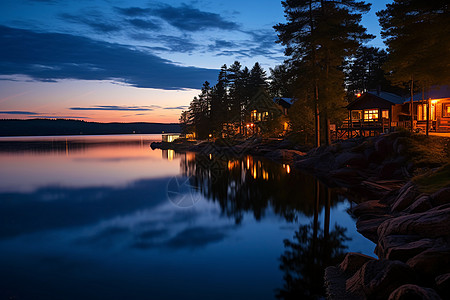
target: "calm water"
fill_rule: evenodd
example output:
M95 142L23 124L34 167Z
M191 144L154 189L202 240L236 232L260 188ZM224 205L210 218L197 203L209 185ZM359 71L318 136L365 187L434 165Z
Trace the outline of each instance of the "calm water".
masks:
M235 159L224 155L194 154L178 154L171 151L150 150L150 140L160 140L160 135L130 136L113 136L22 138L0 138L0 299L261 299L288 298L293 295L315 295L323 292L321 279L324 266L336 263L343 251L354 251L372 255L374 245L356 233L354 222L346 212L350 205L347 200L319 183L313 178L283 165L250 157Z

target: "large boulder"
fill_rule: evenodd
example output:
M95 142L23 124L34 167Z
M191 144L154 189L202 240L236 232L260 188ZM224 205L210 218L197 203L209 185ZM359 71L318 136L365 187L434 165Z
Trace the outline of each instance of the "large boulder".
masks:
M393 260L399 260L405 262L428 249L432 248L436 245L436 241L433 239L425 238L417 241L413 241L405 244L389 248L385 250L385 258Z
M410 213L419 213L427 211L433 208L431 201L431 199L429 195L424 194L418 197L414 201L409 207L405 209L405 212Z
M446 273L438 276L435 279L435 284L437 289L442 296L445 296L446 299L450 299L450 273Z
M373 216L373 218L369 218L366 216L359 218L356 223L357 231L370 240L375 243L379 242L378 241L378 236L379 238L378 232L379 226L385 222L389 219L392 218L390 215L383 215L379 216Z
M441 274L450 272L450 245L445 245L441 246L437 246L426 250L420 253L407 261L406 263L417 272L423 280L430 280Z
M377 232L378 236L396 235L394 234L403 235L417 235L430 238L446 236L450 235L450 207L444 205L422 213L410 214L389 219L383 222L378 228Z
M337 156L335 161L334 168L350 167L355 168L365 168L368 164L366 157L363 154L359 153L349 152L345 152L343 153L342 153Z
M401 211L408 207L409 206L414 202L416 195L417 197L417 192L414 185L409 185L408 188L401 190L400 193L392 205L392 211Z
M380 137L375 143L375 148L378 153L382 158L384 160L393 154L393 145L390 139L389 139L385 137Z
M441 300L441 298L436 291L430 288L421 287L416 285L411 284L407 284L401 286L391 293L388 300L409 300L414 299L421 300Z
M391 162L386 162L382 164L378 174L379 178L384 179L402 179L403 175L401 169L401 165L397 162L393 161Z
M403 246L404 245L421 239L419 236L415 235L389 235L385 236L381 236L378 241L375 251L376 255L381 259L386 259L389 251L391 249Z
M354 294L349 293L346 289L346 281L369 261L375 260L374 258L362 254L356 253L347 253L342 263L336 266L327 267L325 270L325 275L324 277L325 285L329 299L344 299L348 300L357 299L361 299L360 295Z
M432 202L433 206L438 206L450 203L450 188L444 188L431 195Z
M368 262L350 278L346 282L346 291L350 294L360 296L360 298L379 299L387 299L393 291L402 285L409 283L415 283L416 277L412 269L404 263L399 261L383 260L374 260Z
M359 204L353 208L352 207L352 212L356 217L360 217L361 215L374 214L385 214L387 211L387 205L382 203L381 204L379 200L368 200L370 201L366 201Z

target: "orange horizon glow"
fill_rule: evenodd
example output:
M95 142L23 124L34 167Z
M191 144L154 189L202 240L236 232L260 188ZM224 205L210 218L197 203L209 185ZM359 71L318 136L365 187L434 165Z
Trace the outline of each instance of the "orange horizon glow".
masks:
M24 83L20 81L0 82L0 119L17 119L21 120L32 119L71 119L89 122L110 123L114 122L127 123L139 122L156 123L178 123L181 112L187 108L193 97L198 95L199 90L164 90L144 88L138 88L105 81L62 80L55 83L29 82ZM104 107L117 107L121 109L108 109Z

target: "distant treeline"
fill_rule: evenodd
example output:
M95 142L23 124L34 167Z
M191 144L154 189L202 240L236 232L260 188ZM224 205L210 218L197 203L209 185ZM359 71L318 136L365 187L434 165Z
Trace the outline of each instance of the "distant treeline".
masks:
M0 136L33 136L56 135L80 135L123 134L153 134L165 132L170 133L179 133L181 129L179 124L173 123L166 124L162 123L104 123L88 122L76 120L58 119L54 120L42 119L32 119L28 120L0 120Z

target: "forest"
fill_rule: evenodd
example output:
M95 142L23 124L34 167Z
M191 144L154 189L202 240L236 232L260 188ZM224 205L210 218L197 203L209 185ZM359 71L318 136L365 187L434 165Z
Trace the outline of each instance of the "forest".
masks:
M242 137L254 134L265 136L279 136L287 131L282 126L287 123L290 132L302 136L304 142L319 146L328 140L329 124L340 125L346 118L346 106L355 99L356 95L371 90L380 90L397 94L406 97L410 94L450 83L450 26L441 26L447 23L450 16L448 2L442 0L427 2L416 0L396 0L377 13L387 49L371 47L366 44L373 38L361 24L362 15L369 11L371 5L365 1L287 0L282 1L286 22L273 26L278 36L278 41L285 49L285 60L282 64L269 69L269 74L257 63L250 69L237 61L230 66L222 65L215 85L205 81L199 95L192 100L188 109L181 114L180 123L185 133L195 133L196 138L237 136ZM288 111L284 111L276 100L280 98L292 99ZM254 118L253 114L270 111L266 118ZM249 125L259 128L246 131Z

